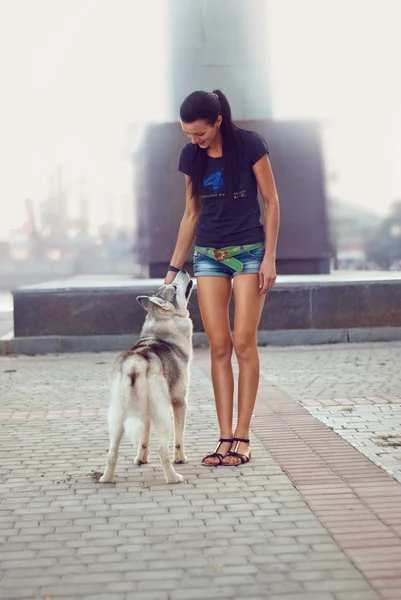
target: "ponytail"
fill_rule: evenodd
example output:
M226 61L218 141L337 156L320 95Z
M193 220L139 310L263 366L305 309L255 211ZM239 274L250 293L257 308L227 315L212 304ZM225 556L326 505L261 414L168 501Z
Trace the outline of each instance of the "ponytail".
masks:
M218 89L211 92L216 95L220 103L220 112L222 119L221 129L223 145L224 177L227 187L227 193L231 196L238 191L239 179L238 173L239 171L239 152L238 127L233 123L231 115L231 107L225 95Z
M185 99L180 108L180 117L183 122L190 123L200 120L204 120L211 125L215 124L220 114L222 117L221 130L223 148L224 178L226 185L226 195L232 197L238 191L240 162L239 157L239 148L238 129L232 121L230 105L225 95L218 89L212 92L198 91L192 93ZM198 193L203 178L207 155L206 150L198 147L195 152L190 174L193 196Z
M217 89L218 90L213 90L212 94L214 94L218 99L220 103L220 113L223 117L222 128L226 129L230 127L235 127L232 122L231 113L231 108L229 103L225 95L221 91Z

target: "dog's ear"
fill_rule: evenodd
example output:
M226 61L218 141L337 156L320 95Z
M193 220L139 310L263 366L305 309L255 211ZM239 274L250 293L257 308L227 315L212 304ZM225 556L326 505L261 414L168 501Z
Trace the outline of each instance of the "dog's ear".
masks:
M138 296L136 299L141 306L147 311L149 310L149 297L145 295L141 296Z
M152 303L156 305L166 311L170 310L170 304L163 300L163 299L156 296L150 296L152 297L144 296L139 296L138 295L137 300L142 307L147 311L149 312L150 307L150 303Z
M149 302L151 302L166 311L169 311L171 307L171 305L167 302L161 298L156 296L152 296L150 297L149 298Z

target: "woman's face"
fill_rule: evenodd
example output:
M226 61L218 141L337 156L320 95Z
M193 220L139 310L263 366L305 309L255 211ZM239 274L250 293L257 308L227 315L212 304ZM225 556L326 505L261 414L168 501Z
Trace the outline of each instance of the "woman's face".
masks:
M210 125L206 120L198 120L191 123L185 123L181 120L181 127L188 137L192 144L198 144L201 148L205 149L209 147L220 133L220 126L223 118L220 115L214 125Z

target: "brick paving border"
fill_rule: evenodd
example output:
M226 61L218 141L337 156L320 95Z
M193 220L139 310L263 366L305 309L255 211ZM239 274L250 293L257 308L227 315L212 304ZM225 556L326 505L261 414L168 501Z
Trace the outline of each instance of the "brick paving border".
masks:
M261 377L257 402L252 421L252 431L289 478L318 519L345 553L384 600L401 600L401 485L323 423L316 419L296 401ZM209 377L209 361L207 356L198 354L196 363Z
M80 419L90 417L103 418L107 415L108 409L106 408L102 408L98 409L85 409L57 410L13 411L7 411L0 412L0 421L13 420L31 420L54 419Z

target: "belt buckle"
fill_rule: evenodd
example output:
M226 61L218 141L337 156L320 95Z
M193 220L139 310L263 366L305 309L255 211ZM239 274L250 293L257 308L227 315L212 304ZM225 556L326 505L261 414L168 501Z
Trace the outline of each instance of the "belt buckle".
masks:
M225 253L220 249L214 249L213 252L215 260L220 261L224 259L225 255Z

